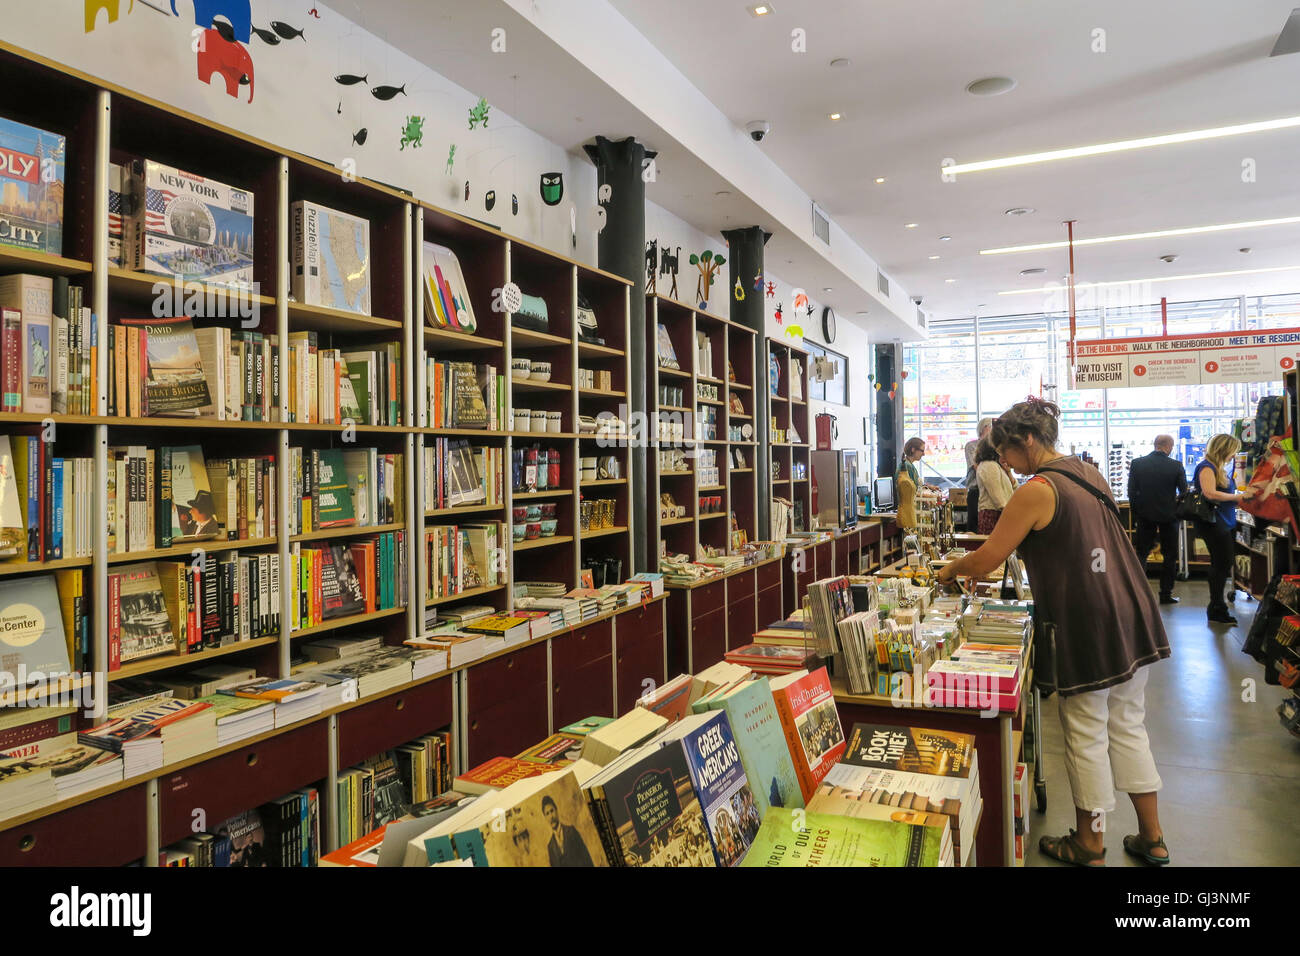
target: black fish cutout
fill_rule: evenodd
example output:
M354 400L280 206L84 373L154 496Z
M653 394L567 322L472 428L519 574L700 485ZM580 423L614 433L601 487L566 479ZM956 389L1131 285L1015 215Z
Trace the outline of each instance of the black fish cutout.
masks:
M496 199L496 194L494 190L490 190L485 193L485 210L490 211L494 208Z
M465 182L464 197L465 201L468 201L470 196L470 183L468 180Z
M212 22L212 26L225 41L231 43L235 42L236 38L234 29L226 20L217 19Z
M512 215L517 215L519 210L519 206L518 199L516 194L512 194Z
M361 128L352 138L354 143L358 145L364 145L368 136L368 128Z
M335 81L341 85L353 85L360 83L368 82L368 76L360 76L349 74L341 74L334 77Z
M377 86L371 90L372 95L377 99L384 101L390 100L398 94L407 95L404 85L400 87L386 86Z
M342 115L342 104L340 100L339 102L337 111L338 115Z
M253 33L263 41L269 45L278 45L281 41L279 36L272 31L256 27L252 27Z
M271 21L270 26L281 38L288 40L300 37L305 40L304 32L280 21Z

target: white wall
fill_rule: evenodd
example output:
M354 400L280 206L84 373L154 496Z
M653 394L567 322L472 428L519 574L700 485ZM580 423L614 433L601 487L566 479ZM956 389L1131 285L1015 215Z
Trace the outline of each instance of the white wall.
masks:
M270 45L255 35L245 44L253 60L253 100L244 86L239 99L229 96L219 74L210 87L197 79L193 0L175 0L180 16L172 16L168 0L134 0L121 0L119 20L111 25L101 11L92 32L84 32L85 7L94 0L0 0L4 41L280 147L337 164L353 159L357 175L411 190L421 200L498 226L510 233L586 262L595 262L595 169L585 156L567 152L493 105L486 128L468 129L469 111L479 98L314 0L251 0L252 24L265 30L275 20L302 30L304 36ZM541 172L563 171L566 195L557 207L543 205L538 189ZM425 117L422 146L401 148L402 132L409 116ZM369 90L379 85L404 86L407 92L381 102ZM369 76L366 84L340 85L333 78L340 73ZM578 248L571 243L570 210L577 203ZM497 192L494 210L486 212L483 199L488 189ZM220 158L203 173L220 180ZM353 142L353 135L364 127L368 134L363 146ZM457 146L451 174L445 171L451 145ZM519 214L511 215L511 193L519 197ZM472 184L469 202L463 198L466 179Z

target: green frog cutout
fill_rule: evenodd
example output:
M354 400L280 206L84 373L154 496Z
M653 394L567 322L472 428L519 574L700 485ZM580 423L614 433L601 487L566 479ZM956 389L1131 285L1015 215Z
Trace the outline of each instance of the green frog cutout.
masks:
M400 149L404 151L408 145L419 149L422 145L423 129L425 117L409 116L404 127L400 143Z

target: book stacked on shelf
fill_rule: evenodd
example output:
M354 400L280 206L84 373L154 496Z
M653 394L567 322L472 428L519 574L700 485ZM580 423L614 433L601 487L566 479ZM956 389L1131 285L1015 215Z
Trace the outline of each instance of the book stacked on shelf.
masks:
M0 636L0 689L4 692L6 704L14 703L9 694L34 682L69 674L73 661L84 658L79 640L84 621L70 621L76 631L70 630L63 611L62 603L76 600L69 585L67 595L61 595L56 575L42 574L30 578L0 580L0 618L5 624ZM88 609L83 606L82 615L88 617Z
M277 355L275 337L217 327L196 331L189 318L123 318L109 327L109 415L129 417L172 417L272 421L278 408L278 380L271 369ZM239 415L232 415L236 397L239 401ZM236 340L241 347L232 352ZM232 383L231 373L239 374Z
M289 474L292 499L298 505L288 511L289 534L305 534L324 529L352 526L362 527L398 523L404 520L405 470L402 453L384 453L374 447L310 449L294 446L289 449Z
M576 762L566 757L548 761L518 758L495 757L457 776L453 782L454 790L467 794L478 795L504 789L517 781L560 770Z
M888 820L815 812L805 812L778 807L770 810L763 820L762 826L742 865L746 867L935 867L953 865L954 851L947 828L933 821L932 816L896 810Z
M1003 645L1021 648L1026 647L1032 632L1033 604L1027 601L985 601L977 600L972 602L960 619L959 624L964 642Z
M408 804L404 814L391 822L381 826L326 855L320 861L320 866L361 867L392 867L402 865L410 836L423 832L443 819L452 815L478 799L455 791L447 790L432 798Z
M310 867L318 865L322 848L320 832L321 812L319 792L310 786L234 816L218 824L212 832L198 833L161 850L159 865L166 867Z
M293 631L308 628L336 618L405 606L407 602L405 531L394 531L362 538L349 539L346 543L292 544L290 558L290 578L293 589Z
M960 866L968 859L982 805L978 775L978 759L973 735L929 729L858 724L853 727L842 761L830 769L824 780L830 786L820 793L816 807L810 801L809 810L832 806L839 801L851 806L870 802L900 809L944 815L950 823L954 862Z
M55 455L53 444L42 441L39 434L0 434L0 522L4 530L0 543L0 561L39 562L92 556L94 520L87 502L93 500L94 480L94 460L87 457L70 458Z
M752 643L727 651L724 656L725 661L751 668L756 673L772 675L785 675L807 668L818 660L817 654L810 649L806 649L803 644L781 645Z
M826 658L839 652L838 623L855 612L848 576L840 576L813 582L807 587L807 600L812 612L811 619L817 652Z
M6 155L6 163L0 170L0 238L0 245L57 256L63 253L63 210L66 173L66 138L62 135L5 118L0 118L0 148Z
M457 255L450 248L426 241L423 245L423 267L425 319L432 327L471 334L475 332L477 324L472 303Z
M408 646L420 650L446 654L446 669L455 669L483 657L487 652L486 637L481 634L471 634L454 630L439 630L432 633L416 636L403 642Z
M294 679L276 679L268 677L256 677L242 682L223 685L218 692L230 696L272 703L275 709L274 724L277 729L318 714L322 711L325 686L317 681Z
M93 414L94 390L98 327L89 309L83 306L83 289L69 284L67 279L21 274L0 277L0 385L3 397L0 411L39 414Z
M50 767L35 767L23 759L0 758L0 820L32 811L53 803L58 799L57 789Z
M383 646L323 662L314 663L295 670L295 678L323 683L332 680L355 681L355 692L342 699L344 703L375 696L408 683L412 680L412 660L415 652L410 647L396 646Z
M529 619L501 614L490 615L461 624L461 629L468 633L484 635L485 653L491 653L524 643L531 639L532 633Z
M290 205L291 255L291 292L297 302L371 315L370 233L368 220L307 201L296 201Z
M427 510L474 505L504 505L504 449L490 446L472 447L468 441L436 437L424 450L424 496Z
M770 684L777 711L804 798L808 800L845 751L845 740L826 669L822 667L812 672L802 670L772 679Z
M440 786L449 771L445 767L449 734L445 732L429 735L369 758L357 766L341 772L336 780L339 811L339 845L347 845L377 830L382 830L410 812L413 803L423 803L432 798L422 796L417 799L412 794L424 794L434 785Z
M482 365L461 361L441 361L431 356L426 358L426 402L428 427L497 430L504 430L507 407L505 377L493 364Z
M501 546L501 525L497 522L447 526L426 526L424 534L427 570L426 599L434 599L449 596L476 589L505 583L506 573Z
M660 597L664 592L664 574L657 572L640 572L629 578L629 583L634 583L641 586L641 596L639 600L645 601Z
M215 714L210 706L204 703L171 698L157 701L139 709L134 709L78 734L78 743L123 755L124 763L124 779L159 769L164 765L182 761L216 748L218 744Z
M272 701L238 697L218 692L195 698L196 702L209 704L212 708L216 718L218 746L224 746L274 729L276 708Z
M109 447L108 492L108 550L112 553L129 553L206 540L241 540L273 538L278 532L276 500L277 472L274 456L206 459L200 446L163 446L156 449L141 445Z

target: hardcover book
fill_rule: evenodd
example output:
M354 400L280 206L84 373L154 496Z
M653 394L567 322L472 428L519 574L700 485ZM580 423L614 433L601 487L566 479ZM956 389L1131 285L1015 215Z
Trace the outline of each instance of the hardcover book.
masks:
M932 867L940 865L943 828L894 821L854 818L812 813L796 815L799 811L774 807L766 816L750 851L742 865L748 867Z
M338 449L323 449L317 452L317 478L319 502L319 525L322 529L354 525L356 521L353 507L352 496L344 460L344 452Z
M139 327L145 338L147 371L141 370L147 416L198 417L200 409L212 403L193 326L187 318L162 318L158 319L122 319L121 324L128 327Z
M40 414L52 412L54 347L53 329L53 280L48 277L27 274L0 276L0 307L20 311L20 340L18 344L21 382L21 411Z
M822 667L811 673L800 671L771 680L772 693L805 801L811 797L817 786L844 753L845 742L826 668Z
M548 774L535 781L525 779L502 792L489 820L472 829L457 832L452 839L458 855L463 859L471 859L475 866L512 867L604 867L609 865L600 837L583 793L574 774L567 770Z
M763 677L743 684L725 695L710 700L707 706L712 710L726 711L743 762L760 819L764 817L770 807L800 808L804 806L804 799L767 678Z
M172 652L175 648L174 637L156 564L149 562L122 567L114 571L120 582L120 661L124 663L141 658Z
M56 583L53 574L44 574L31 577L0 580L0 677L10 688L19 682L19 674L67 675L71 668Z
M942 776L964 777L968 776L975 752L975 737L970 734L908 727L878 726L858 723L853 726L841 762L857 766Z
M216 508L209 483L207 469L201 447L195 445L169 448L171 495L170 534L172 545L215 538L223 531L215 515Z

